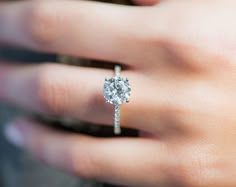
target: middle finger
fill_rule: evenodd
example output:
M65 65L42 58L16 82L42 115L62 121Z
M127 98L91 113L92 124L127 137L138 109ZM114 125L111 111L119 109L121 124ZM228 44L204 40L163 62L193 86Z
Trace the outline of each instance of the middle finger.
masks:
M0 42L27 47L28 48L48 52L53 52L95 59L126 63L131 61L132 56L136 56L140 46L141 34L142 36L144 30L139 28L140 22L141 20L137 17L140 8L128 6L115 5L95 2L73 1L21 1L23 2L9 3L0 3Z

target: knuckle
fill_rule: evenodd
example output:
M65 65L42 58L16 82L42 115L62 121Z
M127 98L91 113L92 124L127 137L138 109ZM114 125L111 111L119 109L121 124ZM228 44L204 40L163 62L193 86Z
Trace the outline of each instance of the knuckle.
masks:
M36 79L37 89L37 94L38 100L40 107L41 108L45 111L52 114L59 115L63 115L66 111L66 109L68 105L68 88L67 83L60 78L55 74L57 67L56 65L48 64L46 65L42 65L38 73L37 80Z
M58 23L58 17L57 10L53 4L53 2L39 1L35 1L32 5L30 12L29 20L29 33L33 41L36 45L36 47L41 46L45 47L53 45L53 44L56 39L58 35L58 31L57 27Z

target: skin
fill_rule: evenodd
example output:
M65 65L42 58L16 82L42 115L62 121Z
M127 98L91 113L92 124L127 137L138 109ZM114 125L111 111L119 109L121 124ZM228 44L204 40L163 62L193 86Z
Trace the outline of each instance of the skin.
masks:
M129 104L122 105L121 125L140 130L140 138L115 138L107 139L90 137L85 135L60 132L48 128L26 117L13 121L6 130L6 135L10 141L28 150L37 157L49 164L78 176L125 186L142 187L236 187L236 153L235 149L236 137L236 66L235 62L236 36L235 12L236 2L232 0L212 0L204 1L194 0L136 1L142 5L154 5L142 7L133 7L90 2L62 1L25 1L14 3L0 3L0 45L14 45L45 52L53 52L120 63L129 67L122 72L122 76L129 78L132 88L132 96ZM69 117L86 121L113 125L113 106L105 103L101 91L105 77L113 76L113 70L76 67L48 63L41 65L11 65L1 61L0 76L0 100L8 102L29 110L46 114Z

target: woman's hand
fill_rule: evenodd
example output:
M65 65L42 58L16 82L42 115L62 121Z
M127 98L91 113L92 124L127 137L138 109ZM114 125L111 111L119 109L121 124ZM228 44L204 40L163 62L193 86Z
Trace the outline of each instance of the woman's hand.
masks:
M17 120L5 130L8 138L14 143L27 149L40 159L54 166L61 168L81 177L86 177L121 185L149 187L165 186L208 187L236 187L236 63L235 59L236 41L236 2L231 0L218 1L214 0L205 1L191 0L167 0L150 7L133 7L81 1L25 1L0 5L0 40L2 44L16 45L41 51L62 53L77 56L122 63L128 67L121 75L129 78L132 88L131 102L121 107L121 125L140 130L141 137L137 138L116 138L108 139L96 138L83 135L59 132L42 126L37 122L26 119ZM104 79L113 75L113 71L100 69L76 67L52 64L40 65L8 65L2 61L0 72L0 99L40 113L64 116L101 124L113 125L113 106L105 103L102 94Z

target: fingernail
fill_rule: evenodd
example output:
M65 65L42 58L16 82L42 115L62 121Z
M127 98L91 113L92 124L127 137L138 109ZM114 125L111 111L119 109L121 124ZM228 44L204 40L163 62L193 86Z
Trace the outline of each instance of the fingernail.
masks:
M8 124L5 129L4 132L6 138L9 142L18 147L22 147L23 145L23 136L19 129L14 125L16 124Z

